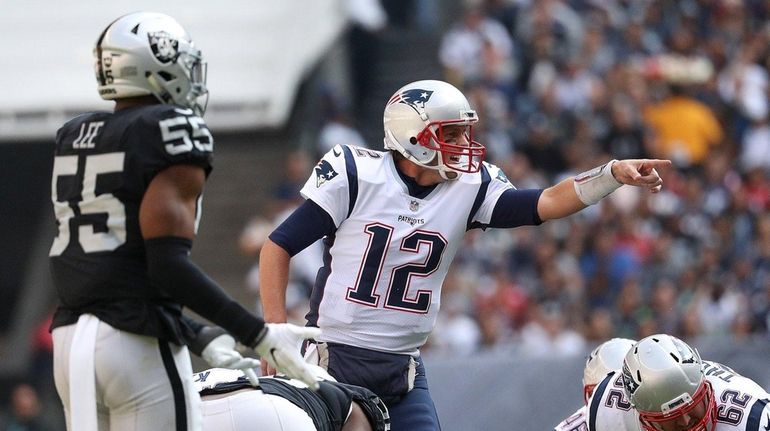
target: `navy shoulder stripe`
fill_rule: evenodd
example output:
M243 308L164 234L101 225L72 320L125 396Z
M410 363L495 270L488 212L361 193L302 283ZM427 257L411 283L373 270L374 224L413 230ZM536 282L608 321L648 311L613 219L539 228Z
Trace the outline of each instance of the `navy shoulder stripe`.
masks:
M747 422L746 427L746 431L760 431L760 426L762 422L762 414L766 406L770 400L766 399L762 399L756 401L751 408ZM768 426L770 426L770 416L768 419ZM763 427L762 431L769 429L764 427Z
M612 373L605 377L604 379L595 389L591 399L591 403L589 407L589 416L588 431L596 431L596 419L599 407L603 394L607 387L609 383L614 377L616 373Z
M480 171L482 180L466 224L466 231L483 226L479 223L473 223L472 221L483 202L486 196L491 177L487 168L483 163Z
M351 149L346 145L341 145L344 155L347 175L349 195L349 207L347 216L349 217L356 203L358 192L358 182L357 167Z

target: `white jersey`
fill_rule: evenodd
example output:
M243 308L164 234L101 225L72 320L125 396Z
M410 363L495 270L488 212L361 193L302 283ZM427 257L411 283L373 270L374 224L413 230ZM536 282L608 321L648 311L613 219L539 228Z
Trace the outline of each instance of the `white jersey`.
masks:
M704 360L703 367L707 379L712 385L716 401L716 425L712 431L770 431L770 394L750 379L741 376L722 364ZM624 394L621 373L613 372L608 375L596 388L589 403L588 414L588 431L634 431L641 430L637 414Z
M587 425L587 406L583 404L577 411L561 422L554 428L554 431L584 431L588 430Z
M497 200L504 191L513 187L499 168L485 163L479 173L461 175L457 180L440 183L424 198L412 197L397 171L391 153L338 145L324 156L301 191L304 198L312 200L330 215L337 229L333 237L325 240L326 249L325 265L319 275L311 301L310 323L318 325L322 330L321 340L392 353L415 354L424 343L434 326L439 308L441 287L450 265L468 227L488 224Z

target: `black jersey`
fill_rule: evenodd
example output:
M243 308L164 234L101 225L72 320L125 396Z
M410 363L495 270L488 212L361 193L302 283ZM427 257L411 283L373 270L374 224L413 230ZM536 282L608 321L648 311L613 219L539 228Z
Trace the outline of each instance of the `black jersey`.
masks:
M374 431L384 431L389 430L390 422L389 414L385 405L372 391L362 387L331 381L319 381L319 391L313 391L305 387L298 387L292 384L283 377L259 378L259 387L264 393L279 396L291 402L303 410L311 417L317 430L322 431L340 431L346 420L351 407L351 403L356 402L363 410ZM200 391L201 396L233 392L241 389L252 388L251 384L245 377L241 377L236 380L218 383L211 386L207 386ZM205 372L196 375L196 382L200 380Z
M113 113L99 112L84 114L66 123L57 133L52 183L52 199L59 230L50 250L52 276L60 303L51 328L74 323L80 314L90 313L116 328L139 334L154 336L180 342L186 329L179 319L181 307L165 296L148 279L144 246L139 224L139 209L146 190L155 175L169 166L177 164L192 164L202 167L208 174L211 170L213 139L204 121L191 110L172 105L161 104L124 109Z

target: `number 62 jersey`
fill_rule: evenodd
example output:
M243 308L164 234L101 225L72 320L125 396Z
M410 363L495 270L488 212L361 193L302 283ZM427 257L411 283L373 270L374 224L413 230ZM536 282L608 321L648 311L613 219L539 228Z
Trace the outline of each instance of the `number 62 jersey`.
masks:
M66 123L57 133L52 179L52 200L59 231L50 249L51 269L60 304L51 328L75 323L80 314L91 313L114 327L134 333L180 341L179 306L167 300L148 280L145 261L144 241L139 224L139 209L148 186L156 174L174 164L190 164L199 166L209 173L211 169L213 139L203 120L190 110L167 104L160 104L125 109L115 112L96 112L84 114Z
M711 431L770 431L770 394L753 381L738 374L724 365L715 362L703 361L703 369L707 379L712 385L716 402L716 409L715 413L716 423ZM618 372L612 372L597 386L588 405L588 415L587 422L589 431L633 431L642 430L637 413L632 407L623 390L622 375Z

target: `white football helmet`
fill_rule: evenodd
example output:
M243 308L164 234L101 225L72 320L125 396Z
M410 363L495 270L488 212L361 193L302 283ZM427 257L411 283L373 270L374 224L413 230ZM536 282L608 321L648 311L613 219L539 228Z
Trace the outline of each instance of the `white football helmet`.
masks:
M485 155L485 147L472 139L472 125L478 122L478 115L471 108L466 98L457 88L443 81L431 80L423 80L411 83L399 89L389 100L384 111L385 148L397 151L409 160L423 167L438 170L444 179L456 179L460 173L471 173L479 171ZM459 142L455 139L445 140L443 125L465 125L464 137L467 142Z
M716 419L715 415L716 405L712 386L705 378L702 368L702 361L697 351L679 339L665 334L657 334L644 338L631 348L625 358L622 371L625 394L637 411L643 429L649 431L657 431L661 429L658 424L679 419L683 416L695 414L695 409L700 407L704 413L702 417L693 416L688 431L707 431L713 428Z
M637 341L624 338L613 338L601 344L591 352L586 361L583 376L584 401L587 403L594 390L595 386L601 382L607 374L622 367L624 358L629 350Z
M154 95L161 103L174 104L193 109L198 115L203 115L207 103L206 66L201 53L185 30L175 19L161 13L137 12L120 17L109 25L100 35L94 49L96 77L100 96L106 100L149 95Z

